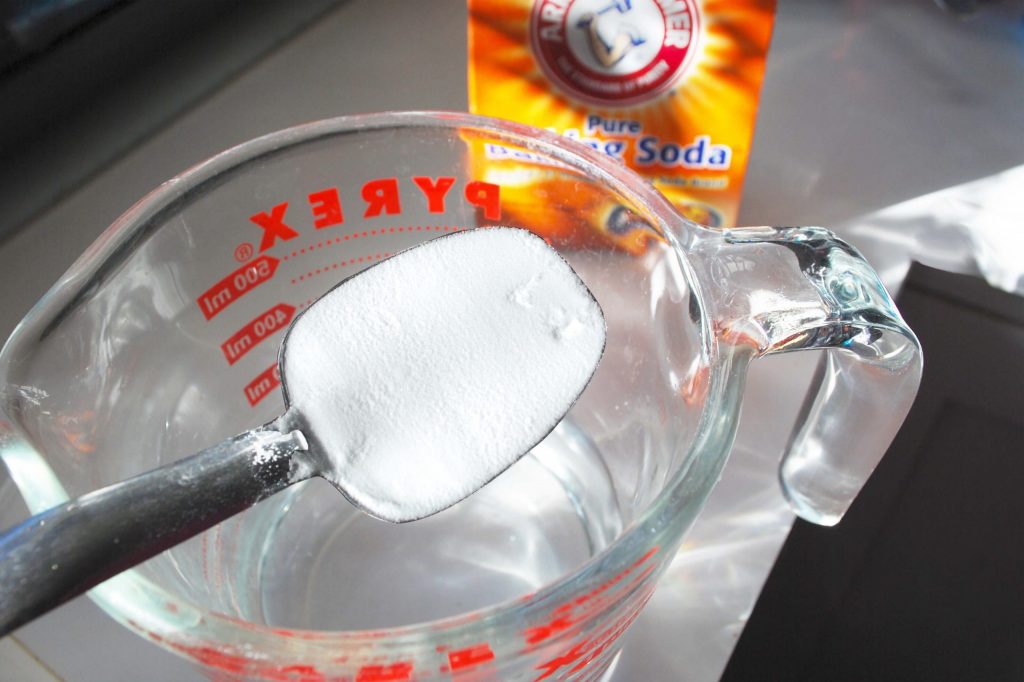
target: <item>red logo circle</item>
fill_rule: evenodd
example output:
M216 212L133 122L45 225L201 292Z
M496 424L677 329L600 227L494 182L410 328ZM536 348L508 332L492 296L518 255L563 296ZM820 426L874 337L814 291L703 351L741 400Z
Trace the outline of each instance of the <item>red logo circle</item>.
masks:
M546 76L569 95L589 103L610 106L627 106L650 100L672 88L690 65L696 52L699 17L693 0L535 0L531 14L530 33L533 51Z
M251 243L243 242L236 247L234 251L234 257L239 262L244 262L250 259L254 254L254 249Z

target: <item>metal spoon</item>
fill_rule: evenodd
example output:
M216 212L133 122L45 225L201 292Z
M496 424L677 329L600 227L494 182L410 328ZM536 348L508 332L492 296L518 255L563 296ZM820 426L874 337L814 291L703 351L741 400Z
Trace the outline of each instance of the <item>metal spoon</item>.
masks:
M569 266L538 238L508 227L450 234L401 253L339 284L295 319L282 341L278 362L287 410L282 417L182 460L88 494L34 516L0 536L0 637L115 575L203 531L295 483L317 476L328 478L349 500L367 499L363 492L352 490L344 468L324 452L322 432L290 402L286 370L300 366L303 359L289 356L289 338L306 330L315 308L332 304L332 297L358 279L369 283L385 265L413 285L433 279L452 284L451 291L472 292L480 272L453 266L453 254L467 238L496 240L494 258L507 258L517 242L547 249L557 261L535 272L523 272L523 278L552 277L551 270L565 269L559 276L570 277L585 295L584 305L596 307L600 345L593 355L584 359L583 371L570 385L561 387L570 398L555 412L548 401L520 401L512 414L521 421L524 437L515 444L495 444L500 451L490 470L456 499L439 498L417 508L415 517L370 508L363 502L355 506L390 521L402 522L436 513L473 492L531 449L554 428L590 380L604 347L604 321L593 297ZM541 363L510 364L492 376L471 376L499 395L504 382L525 378L543 385L551 380ZM485 301L490 310L508 310L507 324L515 324L520 308L506 300ZM446 421L469 417L469 403L447 412ZM423 428L424 438L445 439L445 429ZM444 322L444 300L428 313ZM338 377L324 376L322 389L331 390ZM579 362L578 353L568 346L565 361ZM403 495L403 481L393 481L393 493ZM356 303L371 311L377 302L368 300ZM461 443L444 441L445 448L458 450ZM383 353L388 338L378 339ZM544 290L532 295L543 300Z

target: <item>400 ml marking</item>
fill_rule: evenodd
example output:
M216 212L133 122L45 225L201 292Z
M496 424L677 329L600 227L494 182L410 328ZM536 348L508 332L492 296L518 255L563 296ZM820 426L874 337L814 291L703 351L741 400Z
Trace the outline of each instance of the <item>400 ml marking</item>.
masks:
M280 303L261 314L247 324L221 345L222 352L230 365L234 364L257 345L275 332L285 328L291 321L296 310L295 306Z
M218 282L199 297L196 301L207 321L211 319L234 302L256 287L272 278L279 264L279 259L267 255L263 255L255 260L237 269Z

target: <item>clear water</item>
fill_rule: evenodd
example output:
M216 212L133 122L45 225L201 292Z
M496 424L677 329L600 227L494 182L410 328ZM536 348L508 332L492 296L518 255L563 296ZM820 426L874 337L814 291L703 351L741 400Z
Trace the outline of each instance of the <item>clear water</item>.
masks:
M534 451L473 496L445 512L414 523L395 525L373 519L354 509L326 482L314 480L262 507L231 532L239 532L238 541L219 542L220 547L235 547L237 551L217 553L239 617L277 627L328 630L374 629L426 621L492 605L527 594L569 572L613 541L623 525L610 477L596 447L570 424L564 423Z

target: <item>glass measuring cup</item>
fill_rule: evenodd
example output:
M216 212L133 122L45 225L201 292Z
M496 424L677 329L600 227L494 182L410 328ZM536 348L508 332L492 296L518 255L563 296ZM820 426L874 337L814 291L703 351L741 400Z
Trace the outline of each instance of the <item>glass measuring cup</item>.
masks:
M527 228L549 239L593 291L608 318L608 344L598 372L565 421L533 453L470 499L428 520L396 527L365 517L319 480L286 492L92 591L92 596L112 616L144 636L228 679L367 680L443 679L468 674L505 679L601 679L617 653L619 637L640 611L724 466L737 422L746 366L761 354L809 348L828 349L819 384L780 470L784 489L797 512L820 523L837 521L886 447L911 402L920 373L920 350L872 272L853 250L820 228L709 230L681 219L662 197L625 168L577 143L524 126L457 114L388 114L326 121L276 133L221 154L153 191L103 234L21 324L0 355L1 455L33 512L180 457L272 418L282 411L275 365L279 336L294 314L342 278L407 246L455 230L501 224Z

